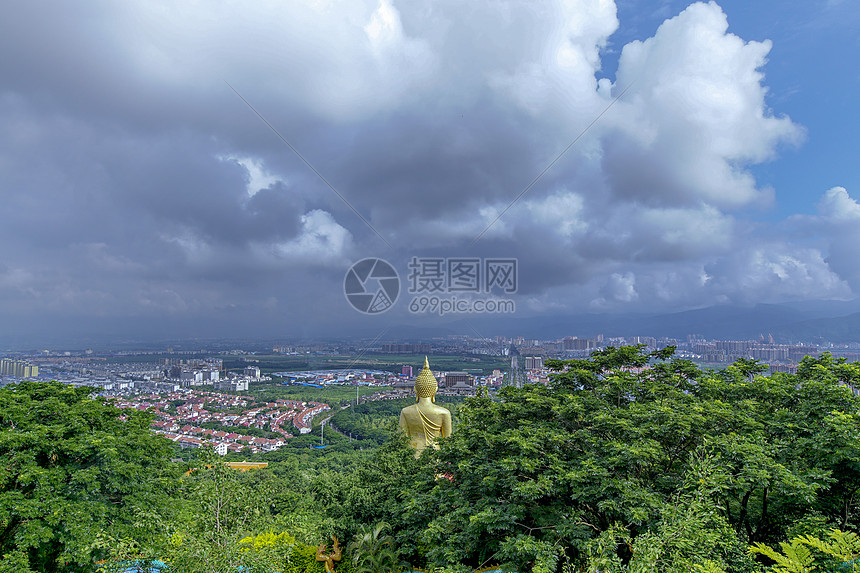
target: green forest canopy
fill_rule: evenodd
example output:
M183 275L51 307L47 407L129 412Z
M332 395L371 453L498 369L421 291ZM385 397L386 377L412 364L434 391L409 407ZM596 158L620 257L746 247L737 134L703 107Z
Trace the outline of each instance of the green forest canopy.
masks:
M388 435L361 436L368 445L385 442L371 451L343 448L324 453L299 449L276 452L268 469L244 474L227 471L210 452L191 462L199 470L182 477L188 466L169 462L170 443L148 432L148 414L118 409L87 397L87 391L54 384L25 383L0 389L0 571L87 571L102 558L157 557L168 559L173 571L256 570L322 571L320 563L309 559L314 546L334 535L345 541L384 522L397 558L413 567L443 566L461 570L501 565L521 571L674 571L749 572L766 570L776 555L761 548L810 553L807 570L832 560L809 539L849 546L847 534L858 529L856 494L860 486L860 403L852 390L860 380L860 366L827 355L803 360L796 374L763 375L761 365L745 359L718 371L703 371L667 349L647 354L640 346L596 351L590 359L548 362L555 371L550 384L503 389L497 396L478 395L459 406L455 434L416 460L401 436L349 411L343 418ZM392 403L378 413L390 420Z

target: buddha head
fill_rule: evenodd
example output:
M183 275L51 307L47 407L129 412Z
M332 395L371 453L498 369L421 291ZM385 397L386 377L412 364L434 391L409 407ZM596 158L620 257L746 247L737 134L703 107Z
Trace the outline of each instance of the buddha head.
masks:
M430 398L435 403L435 397L438 387L438 383L430 369L427 357L425 355L425 363L415 382L415 390L417 398Z

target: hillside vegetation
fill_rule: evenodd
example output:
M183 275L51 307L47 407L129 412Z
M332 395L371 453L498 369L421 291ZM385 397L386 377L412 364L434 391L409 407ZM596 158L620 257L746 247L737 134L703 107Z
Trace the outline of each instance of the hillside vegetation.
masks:
M85 391L56 384L25 383L0 389L0 571L90 571L135 559L167 560L171 572L256 571L322 572L314 547L336 535L348 549L337 569L340 573L440 568L463 572L497 565L523 572L692 572L835 571L859 555L857 493L860 487L860 401L851 389L860 384L860 366L825 356L804 359L796 374L762 375L762 366L744 359L720 371L702 371L688 361L676 359L671 348L649 354L635 346L598 351L588 360L555 361L551 384L502 389L497 396L480 395L452 407L457 418L454 435L416 458L395 429L399 402L378 402L338 411L331 422L354 441L327 428L325 450L297 444L266 455L270 468L244 473L227 470L215 454L203 450L188 464L170 463L170 444L149 433L146 413L117 409L87 397Z

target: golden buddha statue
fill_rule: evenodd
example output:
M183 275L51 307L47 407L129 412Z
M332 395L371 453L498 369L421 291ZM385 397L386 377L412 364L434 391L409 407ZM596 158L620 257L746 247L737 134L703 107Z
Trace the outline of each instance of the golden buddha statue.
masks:
M416 457L428 446L438 448L436 442L437 438L450 436L452 431L451 415L448 409L435 405L435 395L438 388L438 384L430 369L428 360L425 355L425 363L415 382L415 390L418 402L401 410L399 425L409 437L412 447L416 449Z

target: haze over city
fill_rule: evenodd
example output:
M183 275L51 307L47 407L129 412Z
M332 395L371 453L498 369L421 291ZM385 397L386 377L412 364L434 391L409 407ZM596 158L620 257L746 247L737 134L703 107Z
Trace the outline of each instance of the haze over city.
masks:
M46 341L319 336L400 327L445 327L465 316L409 311L409 262L415 258L516 259L516 291L491 294L514 300L516 311L503 316L469 315L469 335L495 335L497 321L528 320L532 326L564 316L674 313L715 306L735 309L778 304L797 311L796 320L860 311L860 182L857 175L860 5L849 1L695 3L670 1L460 2L409 3L384 1L358 2L221 3L109 2L74 4L38 1L18 4L0 22L0 122L0 181L5 216L0 235L0 344L13 347ZM388 260L400 276L400 299L384 314L358 313L344 294L346 273L355 262L372 256ZM545 337L578 334L574 325Z

